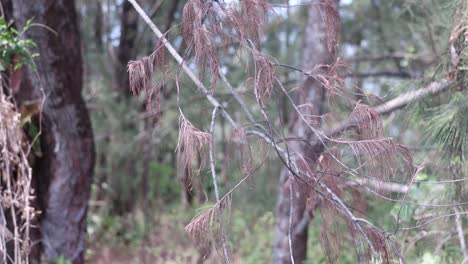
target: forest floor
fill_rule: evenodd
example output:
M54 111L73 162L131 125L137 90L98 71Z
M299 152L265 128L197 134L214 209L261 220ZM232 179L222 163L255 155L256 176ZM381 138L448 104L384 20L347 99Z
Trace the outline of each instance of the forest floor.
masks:
M113 223L92 235L89 244L86 263L99 264L151 264L155 263L174 264L184 263L191 264L204 263L208 264L223 263L214 247L209 257L205 260L201 259L201 255L197 248L184 231L185 224L180 217L171 217L168 215L161 215L151 228L147 228L148 231L138 230L138 224L135 224L135 217L130 223L129 219L121 219L103 220ZM238 261L230 261L234 264Z

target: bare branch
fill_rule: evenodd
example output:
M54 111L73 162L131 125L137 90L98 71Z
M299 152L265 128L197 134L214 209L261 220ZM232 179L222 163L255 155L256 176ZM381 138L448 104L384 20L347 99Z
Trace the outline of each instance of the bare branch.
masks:
M463 212L447 214L436 217L422 223L414 226L403 227L399 229L403 231L409 230L418 229L422 227L430 224L436 221L438 221L448 217L459 215L468 215L468 212L466 211L461 211Z
M406 79L411 77L410 73L403 71L380 71L378 72L354 72L345 74L345 77L358 78L383 77L390 78L401 78Z
M370 187L387 192L392 193L406 193L410 190L408 185L396 183L379 181L380 180L362 179L357 179L352 181L348 181L347 184L349 186L358 186L362 185Z
M209 150L210 162L211 172L215 194L217 205L220 201L220 197L217 179L215 164L214 141L214 136L215 122L218 108L215 107L213 110L210 128L211 139L209 145ZM224 257L227 264L231 264L230 263L228 252L228 248L225 233L224 227L222 219L222 208L220 205L218 208L218 221L220 226Z
M436 95L445 91L455 82L445 79L433 82L422 88L414 91L410 91L399 96L391 100L380 106L376 107L376 111L383 115L388 114L394 111L402 108L409 104L420 100L428 96Z
M461 250L463 254L464 259L467 259L468 257L468 250L465 239L464 235L463 224L462 226L462 221L459 209L456 207L454 207L454 212L456 213L455 218L455 223L459 239L460 243Z
M375 110L381 115L385 115L402 108L410 104L418 101L426 97L439 94L447 90L455 82L445 79L440 80L432 82L423 88L405 93L379 106L375 107ZM325 131L326 138L332 138L345 131L356 127L358 120L351 119L346 121L334 128L326 132ZM316 144L323 144L319 140Z
M295 264L295 262L293 252L291 235L292 231L292 227L293 211L293 188L292 183L293 185L292 178L291 176L288 180L289 180L290 205L289 216L288 236L288 240L290 255L291 263L294 264Z
M393 54L392 54L380 56L367 56L353 57L345 59L346 62L349 63L371 62L376 62L386 60L401 60L405 59L405 58L404 54L400 54L397 53Z

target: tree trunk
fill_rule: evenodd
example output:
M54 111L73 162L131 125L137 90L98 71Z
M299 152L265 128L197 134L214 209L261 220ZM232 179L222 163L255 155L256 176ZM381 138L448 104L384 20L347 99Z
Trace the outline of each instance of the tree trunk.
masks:
M178 159L176 159L176 165L177 177L181 185L180 195L181 201L182 204L184 208L189 208L192 204L193 200L193 196L191 192L192 184L192 180L190 176L189 178L189 173L188 168L185 164Z
M127 63L133 58L135 42L137 36L138 28L138 15L132 5L128 1L124 1L122 5L122 10L120 26L121 31L119 45L117 53L117 60L114 71L114 78L113 86L114 90L119 92L119 94L125 97L129 97L131 94L129 86L129 80L127 70Z
M28 71L28 76L34 88L34 92L39 99L45 94L45 100L42 112L42 133L40 138L41 148L43 154L37 162L34 176L38 183L37 196L42 208L41 223L42 245L46 258L51 261L61 256L75 263L83 263L84 259L86 228L86 218L95 156L92 129L87 109L81 96L82 80L82 59L78 24L74 1L70 0L15 0L13 3L14 15L19 28L23 27L28 19L34 18L34 22L52 28L55 32L43 27L31 27L23 37L31 39L38 45L36 51L41 55L35 59L36 69Z
M11 0L2 0L1 2L0 0L1 8L2 8L0 11L4 13L1 13L0 15L4 16L5 21L8 23L12 18L12 4Z
M103 52L103 40L102 42L103 34L103 24L104 16L102 8L102 4L100 0L96 0L95 5L95 9L94 30L94 37L97 51L99 52Z
M307 212L306 201L309 195L315 195L315 193L298 182L298 185L290 177L288 169L284 167L281 171L276 209L276 219L273 246L273 264L292 263L289 240L289 233L291 233L291 248L295 263L302 263L306 258L308 221L313 215L314 204L311 212ZM331 64L334 59L334 48L329 45L335 33L331 31L327 23L330 12L325 12L325 8L337 8L335 1L316 1L308 7L308 19L304 35L304 42L303 47L304 57L303 70L318 73L325 74L327 69L313 69L317 66ZM321 83L311 77L300 80L298 94L294 101L296 105L308 104L310 106L301 108L301 113L307 118L309 123L314 126L319 126L322 112L325 90ZM301 141L294 141L287 145L291 156L303 170L307 166L313 170L322 149L314 149ZM311 130L296 112L292 112L289 118L289 138L299 138L311 142L315 136ZM292 196L292 210L291 212L290 183L293 189ZM291 224L290 223L290 215L292 211ZM318 201L312 197L311 201ZM307 164L302 161L306 160Z
M173 0L169 9L166 22L165 29L166 32L170 29L174 21L176 12L177 12L178 8L178 7L180 0Z

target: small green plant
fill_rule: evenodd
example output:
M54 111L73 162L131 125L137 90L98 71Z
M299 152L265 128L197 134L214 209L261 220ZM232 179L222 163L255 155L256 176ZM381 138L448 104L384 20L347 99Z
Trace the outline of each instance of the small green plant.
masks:
M31 53L29 49L36 47L36 45L31 39L22 38L22 35L32 26L32 19L28 20L23 28L19 31L13 26L14 22L13 20L7 21L2 17L0 17L0 72L7 72L13 80L13 77L14 72L26 65L34 69L35 69L33 58L40 55L37 53ZM32 116L40 111L39 103L25 102L23 105L23 109L21 112L21 119L20 126L26 128L25 130L30 139L35 139L38 137L39 129L31 120ZM33 144L33 148L36 154L41 155L40 152L39 144ZM39 143L37 139L32 142Z
M61 256L57 258L55 262L57 264L72 264L72 262L64 257L62 256Z
M11 67L14 67L10 70L14 71L26 65L34 67L33 58L40 55L36 53L31 54L29 50L37 45L33 41L29 39L24 39L20 36L29 29L31 25L32 19L28 20L25 25L21 31L19 31L13 27L14 20L7 22L4 18L0 17L0 72L5 71Z

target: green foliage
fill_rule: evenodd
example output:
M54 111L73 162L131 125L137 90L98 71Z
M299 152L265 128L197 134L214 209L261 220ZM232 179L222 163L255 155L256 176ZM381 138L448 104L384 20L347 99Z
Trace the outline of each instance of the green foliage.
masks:
M72 262L64 257L63 256L59 256L61 257L58 257L55 261L56 264L72 264Z
M21 35L30 28L32 20L28 20L26 24L21 31L16 30L13 26L13 21L6 22L3 17L0 17L0 72L6 70L10 65L14 65L12 70L16 70L20 68L25 64L29 66L34 67L33 58L39 55L35 53L30 55L29 49L36 46L34 42L29 39L25 39L21 38Z
M95 213L91 213L88 219L87 231L90 236L101 239L108 243L116 245L120 243L133 246L138 246L142 243L147 231L147 227L144 218L143 212L138 210L131 215L123 217L115 214L108 210Z
M437 264L441 263L441 259L440 256L437 256L429 252L425 252L422 258L422 264Z
M100 237L105 236L105 239L112 239L116 234L122 227L122 223L120 217L113 214L107 213L101 211L98 213L90 213L90 216L88 218L87 230L88 234L92 237L97 236L95 237Z
M181 188L179 183L177 182L175 169L171 166L157 162L158 161L154 161L150 163L150 178L148 183L150 188L149 189L149 193L150 197L158 196L162 198L167 201L173 201L179 197L179 193Z
M468 98L467 93L457 92L453 94L449 103L439 106L433 108L427 120L427 128L426 137L440 146L448 153L451 155L466 155L468 142L468 115L466 114L468 110L468 106L467 102Z
M251 264L256 263L267 263L271 259L272 253L272 248L274 221L274 217L272 212L268 212L256 219L248 221L249 216L243 215L237 210L233 215L231 224L232 226L233 239L236 240L235 247L237 249L238 253L242 259L241 263Z

